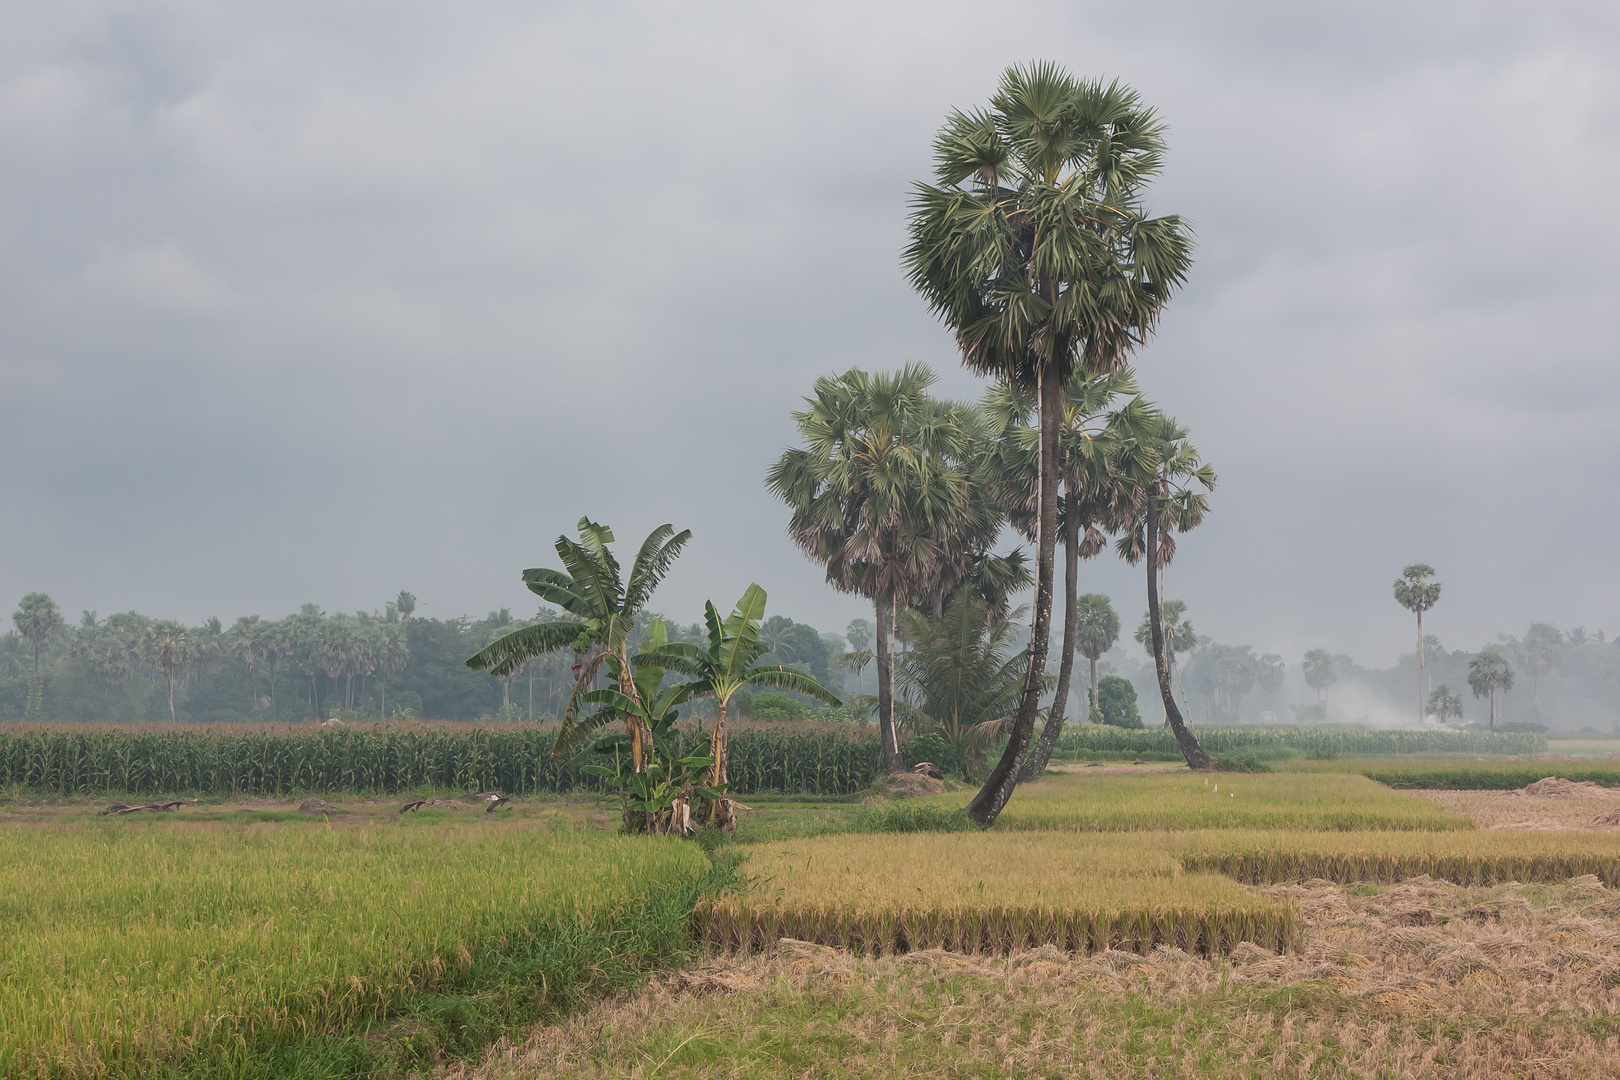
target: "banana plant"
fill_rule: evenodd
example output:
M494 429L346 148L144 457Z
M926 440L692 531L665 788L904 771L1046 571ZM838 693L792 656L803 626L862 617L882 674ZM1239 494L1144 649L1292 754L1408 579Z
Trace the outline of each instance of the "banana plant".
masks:
M701 648L690 643L662 641L633 658L638 667L643 663L686 675L691 680L681 688L689 698L712 694L718 707L710 744L711 770L706 790L717 794L704 794L709 820L729 830L735 823L731 801L720 794L727 787L727 752L728 706L735 693L746 686L769 687L797 692L837 708L842 704L838 696L808 674L779 665L756 666L755 661L768 650L760 640L760 629L766 605L766 593L756 582L750 585L730 615L722 622L711 600L704 605L709 647Z
M677 533L670 524L660 526L646 537L626 577L608 546L616 540L609 527L581 517L578 543L559 536L554 547L567 573L547 568L528 569L522 574L525 585L544 600L565 610L567 619L529 624L501 637L466 660L466 667L506 678L529 658L571 648L583 658L575 667L576 679L554 747L554 755L568 752L601 723L582 710L604 663L617 685L618 692L643 704L626 647L637 616L692 534L687 529ZM638 712L622 713L630 740L632 771L641 772L646 763L646 734Z

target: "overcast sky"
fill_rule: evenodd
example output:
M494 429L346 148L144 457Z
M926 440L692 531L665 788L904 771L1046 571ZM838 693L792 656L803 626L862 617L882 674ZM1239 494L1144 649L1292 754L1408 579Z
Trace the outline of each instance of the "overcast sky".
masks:
M1389 585L1406 562L1432 562L1445 589L1429 625L1448 647L1468 648L1534 620L1620 631L1615 554L1620 527L1620 255L1620 18L1613 3L1478 3L1249 4L831 3L123 3L8 4L0 21L0 604L45 589L75 618L82 607L186 618L377 608L405 587L433 617L535 607L518 580L584 512L611 524L629 549L660 521L693 528L696 537L653 605L685 621L761 582L776 612L835 631L867 609L830 589L785 537L786 512L762 487L766 466L795 436L789 416L819 374L924 361L962 398L980 391L898 269L909 184L929 175L929 142L947 110L984 102L1005 65L1040 58L1133 85L1170 125L1171 153L1151 207L1192 219L1198 263L1137 366L1147 393L1180 416L1221 476L1210 519L1182 542L1168 584L1201 632L1289 655L1320 645L1385 665L1414 637ZM1106 559L1086 565L1083 590L1110 592L1131 625L1144 607L1138 575Z

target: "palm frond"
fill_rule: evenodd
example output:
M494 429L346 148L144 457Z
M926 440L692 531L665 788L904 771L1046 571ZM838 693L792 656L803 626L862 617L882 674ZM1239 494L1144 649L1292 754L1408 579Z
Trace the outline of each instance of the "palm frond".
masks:
M575 646L584 627L582 623L571 621L554 621L527 625L504 635L476 653L465 662L468 668L487 672L496 677L507 677L528 659Z

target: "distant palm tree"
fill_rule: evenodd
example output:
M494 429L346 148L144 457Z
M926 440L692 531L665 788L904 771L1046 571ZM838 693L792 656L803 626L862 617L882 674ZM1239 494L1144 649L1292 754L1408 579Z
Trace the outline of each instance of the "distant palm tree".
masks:
M1186 603L1179 600L1165 600L1160 607L1163 642L1167 652L1170 671L1181 690L1183 704L1188 703L1185 687L1180 685L1180 673L1176 656L1194 651L1199 643L1199 638L1190 621L1186 617ZM1154 652L1151 613L1145 613L1134 635L1134 639L1152 656Z
M1394 598L1404 607L1416 614L1418 629L1418 720L1422 721L1424 714L1424 698L1425 642L1423 630L1423 614L1435 605L1441 593L1441 584L1429 580L1436 571L1431 565L1419 563L1405 567L1400 578L1393 583Z
M1476 698L1489 697L1489 725L1493 729L1498 714L1497 705L1497 693L1512 689L1514 672L1506 657L1494 649L1488 649L1482 651L1470 660L1468 671L1468 682Z
M1314 649L1305 653L1302 665L1302 672L1307 685L1317 692L1317 702L1321 702L1326 689L1338 681L1338 675L1333 657L1324 649Z
M239 661L249 676L251 701L254 712L260 712L256 680L257 667L265 659L267 623L261 620L259 615L239 617L227 633L225 646L230 655Z
M1107 595L1091 593L1077 598L1077 622L1076 649L1088 659L1090 694L1088 715L1097 708L1097 695L1099 687L1099 661L1116 643L1120 630L1120 620Z
M1286 674L1286 665L1282 657L1274 652L1260 655L1256 662L1256 677L1262 687L1275 704L1275 694L1282 687Z
M172 722L177 718L174 702L174 682L192 660L194 649L193 637L184 625L174 620L160 620L152 623L148 628L143 645L144 659L165 678L168 692L168 706Z

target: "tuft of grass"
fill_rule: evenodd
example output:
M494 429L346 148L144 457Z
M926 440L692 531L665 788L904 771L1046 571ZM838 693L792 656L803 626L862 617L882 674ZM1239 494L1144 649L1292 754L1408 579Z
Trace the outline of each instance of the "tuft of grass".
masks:
M872 833L964 832L977 830L976 826L961 808L907 799L860 807L851 823L853 832Z
M1211 765L1214 772L1242 773L1268 773L1274 771L1273 767L1252 754L1235 754L1213 758Z

